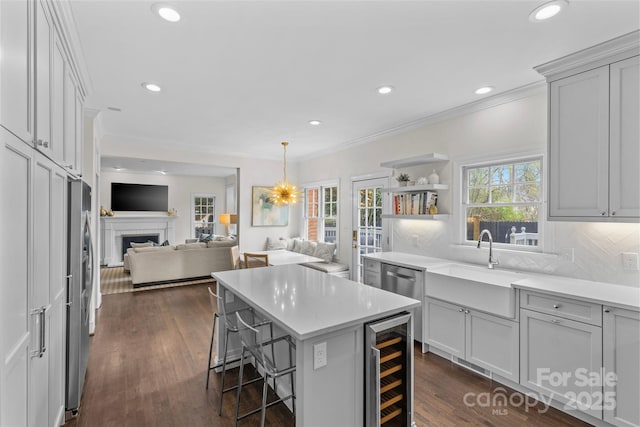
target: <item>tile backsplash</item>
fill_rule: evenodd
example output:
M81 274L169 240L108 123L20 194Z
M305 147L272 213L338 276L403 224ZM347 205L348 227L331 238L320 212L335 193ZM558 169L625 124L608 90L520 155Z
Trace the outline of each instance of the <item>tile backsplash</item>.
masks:
M494 254L499 260L499 267L527 271L640 287L640 272L623 270L622 252L640 253L640 224L599 223L579 222L554 222L545 224L544 238L548 240L545 246L547 253L514 251L494 248ZM483 265L488 262L488 243L483 241L481 249L471 246L459 244L453 240L452 221L436 221L394 220L391 228L392 242L391 250L396 251L456 260Z

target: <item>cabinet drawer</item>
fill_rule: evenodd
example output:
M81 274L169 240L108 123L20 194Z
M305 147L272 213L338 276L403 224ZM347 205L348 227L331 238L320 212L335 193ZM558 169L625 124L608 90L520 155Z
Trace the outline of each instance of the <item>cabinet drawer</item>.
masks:
M523 308L549 314L598 326L602 326L602 305L551 295L525 291L521 291L520 296L520 307Z
M380 274L380 263L381 262L368 259L364 259L364 268L366 271L370 271L374 273Z

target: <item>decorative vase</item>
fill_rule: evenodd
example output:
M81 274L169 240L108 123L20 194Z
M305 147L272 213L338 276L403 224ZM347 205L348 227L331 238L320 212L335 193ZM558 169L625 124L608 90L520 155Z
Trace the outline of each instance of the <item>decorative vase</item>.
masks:
M113 217L115 215L113 211L110 209L107 213L108 216Z
M106 208L105 210L103 206L101 206L100 209L100 216L107 216L107 213Z
M438 184L440 183L439 179L439 175L437 173L435 169L434 169L432 173L433 174L430 174L428 178L429 184Z
M399 186L404 187L408 186L407 185L407 181L400 181L399 184Z

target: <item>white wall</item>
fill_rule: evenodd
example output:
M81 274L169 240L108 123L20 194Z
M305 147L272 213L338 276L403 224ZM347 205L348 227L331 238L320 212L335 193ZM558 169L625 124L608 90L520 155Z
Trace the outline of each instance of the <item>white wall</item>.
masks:
M381 161L400 159L432 152L446 153L452 161L438 167L442 182L452 186L450 192L439 192L440 211L455 214L447 221L392 220L392 249L398 251L463 260L480 264L486 263L488 256L486 248L480 250L457 243L459 206L454 197L457 192L453 185L452 171L456 162L474 157L488 157L529 151L546 152L546 134L547 118L546 93L542 89L528 97L374 141L348 149L301 162L299 166L299 182L303 183L340 178L340 260L351 260L351 192L350 185L352 177L389 171L379 166ZM640 224L572 223L554 222L546 224L544 232L546 254L499 250L497 254L502 266L525 270L538 271L592 280L640 286L640 277L637 271L622 270L621 252L640 252ZM413 178L428 175L433 167L426 166L407 170ZM557 254L567 249L574 249L574 263Z
M101 200L99 204L109 211L111 196L111 182L162 185L168 185L168 206L177 210L177 218L175 224L175 241L171 244L184 243L185 239L192 237L191 232L191 193L210 193L216 196L216 206L215 213L216 225L215 229L217 234L224 234L225 226L218 223L218 214L226 212L225 200L226 178L203 177L172 175L149 174L102 171L100 181ZM143 215L145 212L115 212L117 216L128 215Z
M261 250L265 248L266 237L294 236L299 234L300 220L300 206L295 206L290 209L289 225L285 227L252 227L251 222L251 208L252 186L270 186L282 179L282 160L271 160L244 158L228 156L218 153L208 153L189 151L181 149L154 148L151 152L148 147L131 144L120 144L104 140L102 144L102 155L128 157L146 159L151 159L239 168L238 189L237 195L238 199L239 242L241 251ZM288 169L286 177L293 182L297 182L296 168L294 163L287 162ZM183 211L177 207L179 216L183 216ZM222 187L220 194L224 201L224 192Z

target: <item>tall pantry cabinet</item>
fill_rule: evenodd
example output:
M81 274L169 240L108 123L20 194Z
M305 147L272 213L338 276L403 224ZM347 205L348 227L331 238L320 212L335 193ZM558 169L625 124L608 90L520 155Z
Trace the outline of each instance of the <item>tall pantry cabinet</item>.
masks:
M0 235L7 244L2 247L0 277L0 426L58 426L64 422L65 400L65 372L67 237L67 179L79 179L82 173L82 104L86 94L67 35L61 30L70 26L61 24L66 15L64 3L40 0L0 1L0 198L2 202L0 217Z

